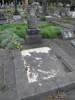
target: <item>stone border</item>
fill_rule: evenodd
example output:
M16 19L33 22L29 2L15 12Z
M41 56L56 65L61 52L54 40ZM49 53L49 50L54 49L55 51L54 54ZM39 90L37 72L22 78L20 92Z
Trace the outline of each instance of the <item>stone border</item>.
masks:
M0 100L12 100L10 99L14 100L18 100L17 96L16 83L15 72L15 68L11 53L11 51L10 50L0 49L0 60L1 62L0 63L4 65L4 77L3 84L1 85L3 85L1 90L0 93Z
M57 93L57 91L61 91L62 93L62 91L66 92L74 88L75 88L75 71L74 71L67 73L66 74L66 75L59 76L54 78L52 78L49 80L45 82L45 80L43 86L39 87L41 86L37 86L37 82L36 84L32 83L34 84L28 84L27 79L25 72L24 63L23 65L23 60L20 54L20 51L13 51L12 53L14 57L15 70L16 76L16 84L18 95L20 100L35 100L35 99L37 100L41 97L46 96L46 97L52 94ZM61 59L63 59L70 65L73 70L75 66L75 60L70 57L59 47L54 45L53 48L55 49L53 49L55 54L57 54L63 58Z

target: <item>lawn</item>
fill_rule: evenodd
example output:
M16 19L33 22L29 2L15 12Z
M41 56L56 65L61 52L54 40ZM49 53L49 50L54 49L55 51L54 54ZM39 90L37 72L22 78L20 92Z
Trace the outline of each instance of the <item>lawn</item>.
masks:
M14 23L12 24L8 24L0 25L0 48L4 48L13 49L15 48L20 49L22 48L22 42L23 44L25 39L26 33L27 25L23 23ZM60 27L54 26L51 25L47 23L45 23L38 25L38 27L36 28L40 29L39 35L40 33L42 37L45 38L51 38L49 39L57 38L59 33L60 33L61 29Z

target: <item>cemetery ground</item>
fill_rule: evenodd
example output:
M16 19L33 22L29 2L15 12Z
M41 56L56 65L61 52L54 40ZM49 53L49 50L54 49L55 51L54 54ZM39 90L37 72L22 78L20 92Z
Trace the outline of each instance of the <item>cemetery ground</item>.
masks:
M18 92L16 83L16 79L15 75L16 77L15 69L14 56L13 56L12 52L16 52L16 54L15 54L13 55L19 56L17 53L21 51L19 50L25 50L23 49L27 50L33 48L44 47L48 47L52 48L56 52L62 49L65 52L73 59L74 62L75 58L75 48L71 45L70 40L63 40L57 37L60 35L56 33L60 33L60 30L63 28L55 26L51 24L46 23L39 25L39 28L41 28L41 32L39 33L41 33L43 38L46 38L44 39L43 39L41 44L37 44L36 46L36 44L28 46L29 45L24 44L25 36L25 28L27 27L24 23L16 24L18 23L14 23L12 24L5 24L0 26L1 35L0 40L0 46L1 44L0 49L1 47L0 52L0 62L4 68L4 81L0 90L0 100L18 100L18 95L17 91ZM63 99L71 100L75 98L74 81L75 83L74 78L75 80L74 76L73 76L74 74L75 76L74 71L72 77L71 75L69 78L69 81L67 77L66 81L63 80L64 82L63 84L65 88L63 90L61 83L60 81L60 84L61 86L58 87L62 87L56 91L51 92L46 95L45 93L42 98L40 94L38 96L34 97L41 100L65 100ZM71 72L71 70L72 69L66 69L69 70L65 72L70 73L75 70L73 68ZM66 82L67 85L70 81L71 78L71 82L74 82L70 84L69 83L69 87L65 86L65 82ZM52 33L52 35L50 34L49 33L50 30ZM49 87L50 81L49 83L48 81L48 89ZM24 76L18 76L21 78ZM46 89L46 87L43 87L43 89ZM16 63L19 63L18 68L20 64L19 62L18 62ZM39 84L40 86L41 88L41 83ZM54 86L56 86L52 84L54 83L50 83ZM47 31L47 34L45 34L46 32ZM32 86L36 87L35 85ZM9 42L10 44L10 45L8 44ZM61 72L64 73L64 71ZM52 87L51 85L50 89ZM3 43L1 42L4 41ZM23 90L24 86L22 89ZM32 88L31 91L33 90ZM21 57L17 57L19 58ZM69 74L67 75L69 76ZM33 100L33 96L32 99ZM46 29L47 27L47 30ZM24 34L21 34L22 33ZM17 50L14 50L15 49ZM17 61L17 58L16 59ZM75 64L74 65L75 67ZM24 81L25 83L25 80ZM21 84L22 86L22 83ZM39 90L38 91L39 93Z
M0 25L0 100L44 100L70 100L75 99L75 55L75 47L71 44L70 40L63 39L60 37L61 33L61 30L64 30L64 27L60 25L57 25L53 23L41 22L38 23L37 29L41 30L39 32L40 36L41 34L42 39L41 43L35 44L31 44L29 45L25 43L27 28L27 23L22 22L24 21L19 22L15 22L11 21L10 23ZM30 71L33 72L30 78L29 76L28 76ZM30 70L30 66L32 67ZM71 21L70 26L72 23ZM74 22L73 25L74 27ZM38 80L37 78L38 76Z

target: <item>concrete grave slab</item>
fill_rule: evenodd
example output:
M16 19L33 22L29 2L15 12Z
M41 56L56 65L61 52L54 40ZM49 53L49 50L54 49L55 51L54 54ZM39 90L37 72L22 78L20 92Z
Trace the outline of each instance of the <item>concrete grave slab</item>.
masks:
M68 29L64 29L61 33L62 38L66 40L67 39L71 39L75 38L73 30Z
M71 45L75 47L75 39L71 40L70 43L73 44Z
M7 51L9 50L0 49L0 66L1 64L0 68L0 72L1 70L0 75L0 100L18 100L17 95L16 87L15 72L15 67L12 59L12 55L11 52Z
M75 87L75 82L74 80L72 81L69 76L70 76L70 73L72 73L72 70L71 72L66 72L64 68L65 67L62 63L57 57L56 54L51 48L47 47L42 47L38 48L36 48L20 51L22 52L18 51L15 52L15 51L12 52L14 57L15 70L16 78L16 84L18 95L20 100L36 100L34 99L38 100L43 97L45 96L45 98L49 96L50 94L55 93L59 90L63 90L66 91L74 87ZM62 57L63 55L65 59L66 59L68 58L64 56L64 52L60 50L59 54L61 51L62 53ZM68 60L64 60L66 61ZM69 73L69 75L67 74ZM41 100L43 100L42 98Z

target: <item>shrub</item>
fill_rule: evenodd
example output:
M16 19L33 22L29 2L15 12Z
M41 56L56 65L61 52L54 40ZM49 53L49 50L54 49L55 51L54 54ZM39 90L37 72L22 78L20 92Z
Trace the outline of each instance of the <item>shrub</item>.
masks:
M21 44L24 42L25 32L26 34L25 30L26 26L25 24L6 24L1 26L0 27L0 47L5 48L13 49L16 48L21 49L22 48Z
M59 33L60 33L61 29L61 27L53 26L51 26L48 24L49 25L45 24L39 27L40 31L40 35L41 34L43 38L57 38Z
M22 48L21 44L22 46L22 43L24 43L24 41L26 33L27 25L23 23L17 24L18 23L14 23L12 24L8 24L0 25L0 47L5 48L14 49L15 48L20 49ZM52 24L44 23L42 23L38 25L38 27L40 30L40 34L41 34L43 38L56 38L57 37L59 32L60 32L61 28L56 26L52 26Z

